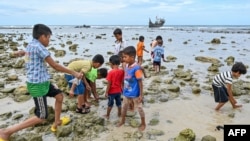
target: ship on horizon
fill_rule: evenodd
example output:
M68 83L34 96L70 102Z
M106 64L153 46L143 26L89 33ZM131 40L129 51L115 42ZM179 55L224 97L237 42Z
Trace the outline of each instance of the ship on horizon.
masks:
M165 21L166 20L162 18L158 18L156 15L156 19L154 23L152 22L150 18L149 19L149 28L154 27L162 27L164 25Z

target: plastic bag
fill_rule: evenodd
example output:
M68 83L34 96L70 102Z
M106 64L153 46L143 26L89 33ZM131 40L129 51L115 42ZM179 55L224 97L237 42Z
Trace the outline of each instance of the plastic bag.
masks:
M76 78L73 79L68 82L78 85L79 85L81 80Z

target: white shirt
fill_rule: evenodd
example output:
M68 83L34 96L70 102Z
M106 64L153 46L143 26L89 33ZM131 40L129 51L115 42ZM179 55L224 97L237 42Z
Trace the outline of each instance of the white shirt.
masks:
M116 42L115 40L115 49L114 54L117 55L118 55L118 53L124 49L126 46L127 48L126 41L125 40L121 40L123 41L121 42L117 40Z

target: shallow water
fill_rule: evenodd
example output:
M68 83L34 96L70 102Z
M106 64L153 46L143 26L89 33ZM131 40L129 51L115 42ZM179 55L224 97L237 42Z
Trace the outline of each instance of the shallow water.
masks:
M177 57L176 62L161 63L166 66L169 74L165 76L161 76L163 80L173 74L172 70L181 64L185 66L185 70L190 69L194 73L194 76L201 85L207 85L203 82L207 80L206 76L210 74L207 70L211 63L202 63L195 60L195 56L207 56L217 58L225 65L219 68L222 71L230 70L232 66L227 66L224 60L229 56L234 56L237 61L241 61L250 67L250 47L250 34L242 33L237 33L237 31L250 31L249 27L240 28L234 27L168 27L157 29L152 29L137 27L126 27L122 26L124 37L127 41L128 45L136 46L137 40L132 40L133 37L137 38L142 34L145 38L146 49L150 50L149 43L158 35L162 35L164 41L165 51L165 56L171 55ZM146 115L146 122L155 117L159 118L161 124L154 126L147 126L146 132L151 129L158 129L163 130L165 134L154 139L164 141L177 136L180 131L186 128L190 128L197 134L197 140L208 134L216 137L218 141L223 141L223 131L215 131L216 125L231 124L248 124L250 121L248 117L250 110L250 103L243 103L243 99L250 99L249 96L242 96L236 99L244 105L241 109L233 110L228 102L219 113L213 110L216 105L210 91L202 90L201 95L192 95L190 86L186 85L185 87L181 87L180 94L178 98L171 100L165 103L145 104L144 108ZM113 51L114 39L112 33L115 27L113 26L107 28L103 27L90 28L86 29L84 28L78 29L71 26L52 26L53 35L50 44L48 48L53 47L57 49L62 49L67 51L66 56L61 58L53 58L61 63L67 62L71 59L80 57L86 59L90 59L96 54L103 54L107 62L110 55L107 54L108 51ZM115 127L114 122L118 119L116 115L116 109L114 107L108 127L110 130L100 134L100 139L92 139L95 140L110 140L114 139L123 140L124 132L132 133L138 129L126 125L119 128ZM0 114L10 111L21 113L27 115L31 105L33 106L33 100L22 103L16 103L10 98L0 99ZM24 37L26 42L31 42L31 29L0 29L1 33L14 33L18 36L25 33ZM65 43L70 40L75 44L79 44L76 53L68 50L68 44L63 48L58 43ZM100 101L100 106L94 108L100 116L105 115L107 100ZM22 72L20 77L22 81L6 84L6 87L15 87L19 85L25 85L25 76ZM221 38L222 44L217 45L207 44L214 38ZM154 77L144 79L144 87L147 88ZM6 72L9 74L16 73L20 74L20 70L13 69ZM50 134L43 137L47 140L57 140ZM225 30L231 31L228 33L215 33L210 31ZM103 87L102 80L97 80L98 87ZM10 119L5 121L0 121L0 125L9 122L13 123ZM149 59L150 55L144 52L144 59ZM236 117L232 118L228 117L229 113L234 113ZM49 99L49 104L53 105L54 99ZM102 35L102 39L95 39L97 35ZM239 79L248 80L245 75ZM161 83L160 87L165 87L164 83ZM206 30L206 32L200 32L201 29ZM22 45L18 49L25 49ZM216 50L208 50L213 47ZM85 49L90 50L84 53ZM167 40L171 38L171 43ZM20 45L24 42L20 40ZM188 44L183 44L186 40ZM143 139L146 140L145 136L145 132ZM148 61L143 64L147 65ZM109 68L108 65L103 67ZM248 68L248 76L250 71Z

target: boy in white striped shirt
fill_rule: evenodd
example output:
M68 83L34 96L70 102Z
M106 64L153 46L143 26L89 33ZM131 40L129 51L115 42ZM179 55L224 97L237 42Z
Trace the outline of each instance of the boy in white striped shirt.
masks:
M236 62L232 67L231 71L222 72L214 77L212 85L214 92L214 96L215 100L218 104L215 109L217 111L229 100L232 105L233 108L237 108L242 107L242 105L238 105L236 104L237 102L233 96L232 91L232 82L233 78L234 78L238 79L241 75L242 74L246 74L247 71L245 66L244 64L240 62Z

